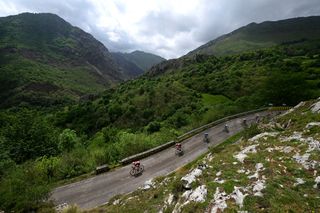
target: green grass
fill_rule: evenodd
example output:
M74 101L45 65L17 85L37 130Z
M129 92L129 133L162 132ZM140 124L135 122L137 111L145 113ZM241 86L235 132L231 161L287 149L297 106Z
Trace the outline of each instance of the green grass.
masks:
M202 99L204 106L208 107L217 105L222 104L224 104L230 102L230 101L231 100L226 97L222 95L216 95L206 94L202 94Z

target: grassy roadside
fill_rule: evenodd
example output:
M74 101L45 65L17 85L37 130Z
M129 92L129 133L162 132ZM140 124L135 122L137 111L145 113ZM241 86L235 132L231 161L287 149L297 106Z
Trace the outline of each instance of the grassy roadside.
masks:
M167 177L163 177L163 176L155 178L153 181L155 185L160 186L153 189L147 191L140 189L131 193L124 195L118 195L112 198L107 205L88 211L83 212L92 212L92 213L99 212L141 212L141 209L143 209L147 212L158 212L157 210L161 205L166 196L171 192L176 194L174 196L178 197L182 192L183 189L181 184L179 182L180 178L190 169L194 167L203 161L203 159L208 153L204 153L196 159L190 163L178 169ZM244 130L230 137L226 140L218 145L210 148L209 153L214 153L216 154L220 152L225 148L234 143L240 140L244 134ZM120 209L118 205L112 205L117 202L122 203ZM77 209L76 212L82 212L81 210L74 207L74 209ZM170 212L169 210L165 212Z
M282 116L273 122L259 124L231 137L216 147L212 147L208 153L201 156L189 164L179 169L168 176L155 178L152 182L150 189L139 189L129 194L114 196L107 205L86 212L141 212L142 208L144 212L202 212L211 210L217 206L217 192L222 193L218 197L222 197L226 207L223 212L247 211L252 212L311 212L320 210L320 204L319 187L316 183L316 178L320 171L320 161L318 148L311 146L308 141L320 141L320 126L315 126L308 129L305 127L311 122L320 121L320 115L309 112L310 102L303 107L288 115ZM191 183L191 190L185 189L180 179L190 174L200 166L198 165L206 165L199 176ZM203 201L192 201L192 194L204 185L206 192ZM242 163L236 156L241 153L247 154ZM243 152L250 147L255 147L250 152ZM293 139L289 138L298 135L300 137ZM303 161L303 156L308 159ZM79 209L74 212L81 212Z
M56 182L53 186L54 188L57 187L64 185L69 184L76 182L92 177L96 176L95 172L93 170L92 172L81 175L74 178L62 180L58 182ZM210 151L213 152L224 149L227 146L225 145L231 144L240 139L244 134L243 130L242 132L236 134L232 136L231 136L225 141L216 146L212 147L210 147ZM110 165L110 170L107 172L111 172L118 168L122 166L122 165L118 163L119 164ZM196 161L204 157L205 154L204 154L200 156L195 160Z

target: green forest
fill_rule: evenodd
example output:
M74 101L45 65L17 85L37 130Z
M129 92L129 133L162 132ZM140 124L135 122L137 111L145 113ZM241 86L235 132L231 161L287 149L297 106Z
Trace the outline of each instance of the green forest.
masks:
M122 83L103 92L95 94L92 100L82 100L78 103L70 102L51 103L47 105L38 105L31 101L2 107L0 111L0 209L19 212L41 211L46 212L50 211L52 204L44 202L53 187L83 175L88 176L97 165L108 164L112 168L118 166L121 159L167 142L191 129L232 114L268 106L292 106L303 100L320 97L320 40L304 40L239 54L219 57L200 55L186 59L183 66L173 71L157 75L146 74L139 78ZM0 80L9 84L4 73L2 71Z

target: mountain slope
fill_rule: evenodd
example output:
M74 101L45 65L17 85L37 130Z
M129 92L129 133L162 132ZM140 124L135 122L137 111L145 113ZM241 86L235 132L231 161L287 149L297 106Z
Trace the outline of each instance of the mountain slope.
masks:
M101 91L108 86L118 83L124 79L107 48L92 36L78 28L71 25L56 15L52 14L38 14L24 13L19 15L0 18L0 61L1 65L0 70L0 81L3 87L0 93L1 103L8 105L23 101L30 103L34 98L38 94L46 100L35 100L35 102L45 102L48 100L54 100L53 103L64 95L66 99L73 100L79 98L81 95Z
M127 53L117 53L118 56L121 55L127 60L133 63L141 69L141 70L146 71L155 65L166 60L166 59L154 54L148 53L141 51L133 51L135 52Z
M161 63L153 67L149 71L149 75L157 75L176 70L193 63L205 60L208 55L225 56L239 54L245 52L258 50L279 45L295 44L303 46L305 42L316 40L320 38L320 16L314 16L312 17L308 17L296 18L278 21L269 21L258 24L254 23L248 25L240 28L228 34L222 36L203 45L183 56L177 59L172 59Z
M196 123L209 121L230 113L253 109L270 104L279 105L285 104L293 105L302 100L320 96L319 83L320 85L319 70L319 41L301 44L284 45L234 56L214 57L216 56L197 57L193 60L186 61L181 67L171 67L171 72L157 75L150 72L137 79L122 84L113 90L105 92L103 97L92 103L92 110L87 110L87 106L78 106L65 112L65 121L61 121L79 132L95 132L105 126L116 126L120 128L130 128L143 130L158 131L161 126L172 126L176 129ZM86 125L81 124L85 118Z
M144 73L144 71L133 62L128 59L125 55L125 54L118 52L113 52L111 53L115 61L120 68L124 76L126 76L127 79L131 79L136 77Z
M228 34L222 36L203 45L187 54L188 56L196 54L222 55L235 54L245 51L259 49L272 46L278 44L297 42L309 39L318 39L320 36L320 17L317 16L310 17L294 18L285 20L275 21L268 21L258 24L252 23L244 27L242 27Z

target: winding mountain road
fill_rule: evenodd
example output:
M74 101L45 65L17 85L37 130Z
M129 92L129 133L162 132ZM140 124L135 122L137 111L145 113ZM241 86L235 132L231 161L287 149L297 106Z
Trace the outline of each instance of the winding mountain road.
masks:
M202 154L208 151L208 147L216 145L222 142L231 136L243 129L243 119L246 119L248 124L255 122L257 114L261 117L268 115L273 117L277 112L264 111L233 119L227 122L219 124L206 130L205 132L209 133L210 144L203 143L203 132L189 138L184 141L183 142L184 155L179 157L175 155L175 151L173 147L164 150L141 160L141 162L144 166L145 170L141 176L135 177L130 176L129 172L131 168L131 165L127 165L110 172L86 179L81 181L56 188L52 193L51 197L57 205L65 203L69 205L76 204L81 208L86 209L90 209L102 205L115 195L129 193L144 185L145 181L160 176L166 175L172 172L195 159ZM227 123L229 127L229 131L228 133L224 131L224 125Z

